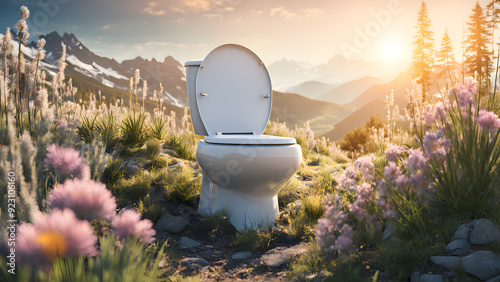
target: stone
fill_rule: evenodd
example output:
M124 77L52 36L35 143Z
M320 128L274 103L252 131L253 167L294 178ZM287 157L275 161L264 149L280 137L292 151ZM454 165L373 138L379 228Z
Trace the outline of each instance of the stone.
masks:
M202 267L209 265L209 262L202 258L185 258L181 260L181 265L187 266L189 265L196 264Z
M465 227L473 228L476 223L479 219L476 219L474 220L469 223L465 224L467 226Z
M451 256L431 256L430 259L430 261L437 265L441 266L449 270L450 270L458 266L460 266L461 260L459 257Z
M307 251L309 245L305 244L300 244L291 247L279 250L275 249L270 250L265 253L261 258L262 262L269 267L273 268L281 266L289 262L293 258Z
M489 220L483 219L478 219L475 224L473 228L470 233L470 243L477 245L484 245L500 241L500 231L497 225Z
M131 159L125 163L124 168L127 176L131 177L132 176L140 170L142 169L142 165L134 159Z
M410 282L420 282L420 275L418 271L414 271L411 275L410 278Z
M245 252L239 252L232 255L232 259L247 259L251 257L252 255L252 253L248 251L243 251Z
M447 246L446 244L445 250L448 254L456 256L459 256L467 254L471 246L471 245L467 240L461 239L456 239L448 244Z
M388 223L382 235L382 236L381 240L384 241L388 240L394 233L394 228L393 228L391 223Z
M466 226L466 224L463 224L459 226L457 230L453 236L451 240L462 239L469 241L469 236L471 229L471 228Z
M487 282L500 282L500 275L497 276L492 278L486 281Z
M444 281L442 276L438 274L422 274L420 277L420 278L419 282L442 282Z
M496 276L500 275L500 255L494 253L490 251L477 251L463 258L462 259L462 267L467 273L476 277L484 281L492 278Z
M164 231L172 233L178 233L182 232L185 228L187 224L182 216L174 216L167 212L157 221L157 222L154 227L155 230Z
M187 237L182 237L179 242L180 244L181 245L188 248L196 247L201 245L202 244L198 242Z

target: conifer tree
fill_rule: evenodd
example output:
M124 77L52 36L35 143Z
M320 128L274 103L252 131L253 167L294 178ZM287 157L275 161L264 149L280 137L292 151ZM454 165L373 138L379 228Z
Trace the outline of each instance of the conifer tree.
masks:
M446 29L441 41L441 46L439 51L437 54L437 62L442 69L440 76L446 79L446 82L448 86L448 83L452 73L455 68L455 60L453 50L453 46L450 38L447 29Z
M483 9L479 3L477 2L470 17L470 22L467 22L468 30L465 49L466 55L465 61L466 71L469 75L477 75L478 81L486 82L489 77L492 70L492 52L488 46L490 41L491 34L490 29L490 24Z
M433 42L433 32L430 30L431 22L428 15L427 7L424 0L422 2L418 14L417 24L414 28L418 29L413 42L414 49L413 50L413 72L415 78L419 78L418 82L422 84L424 91L427 90L430 83L430 75L432 71L433 63L433 55L434 51Z

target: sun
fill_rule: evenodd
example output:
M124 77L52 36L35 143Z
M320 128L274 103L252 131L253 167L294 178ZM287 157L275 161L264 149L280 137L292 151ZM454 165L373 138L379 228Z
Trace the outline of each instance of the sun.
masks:
M402 54L402 45L398 42L394 40L390 40L392 41L387 41L383 46L383 50L385 58L392 61L400 58Z

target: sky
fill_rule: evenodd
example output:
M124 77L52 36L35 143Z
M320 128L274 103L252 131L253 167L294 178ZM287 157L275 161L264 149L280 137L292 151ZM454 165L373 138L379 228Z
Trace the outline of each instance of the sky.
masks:
M14 27L19 17L19 6L26 5L30 10L29 26L31 31L30 40L36 40L40 34L58 31L61 35L65 32L74 34L91 50L97 54L121 61L139 56L150 59L154 57L159 61L170 55L182 63L189 60L201 59L217 46L226 43L236 43L244 45L253 50L267 65L283 58L314 64L323 63L339 54L352 59L361 58L368 61L383 60L390 62L411 61L411 44L414 35L420 1L414 0L150 0L143 1L119 0L1 0L0 5L0 30L2 34L7 26ZM455 47L457 56L461 56L461 45L464 25L468 20L476 1L466 0L427 0L427 4L436 46L440 43L442 35L447 28ZM492 0L480 0L483 7Z

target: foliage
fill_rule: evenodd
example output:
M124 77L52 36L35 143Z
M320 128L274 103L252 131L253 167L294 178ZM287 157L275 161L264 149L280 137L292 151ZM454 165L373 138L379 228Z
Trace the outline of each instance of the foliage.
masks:
M168 200L174 200L183 203L194 205L197 197L199 196L201 183L201 177L198 175L195 176L193 170L186 166L184 166L179 169L173 170L160 174L156 182L160 184L164 189L163 191Z
M235 251L259 251L261 252L267 250L273 244L278 242L281 234L274 226L266 226L254 225L249 228L238 232L232 246Z
M148 219L155 223L159 220L164 213L164 209L162 205L160 203L152 201L149 195L147 195L144 199L140 200L138 204L136 204L135 208L143 217Z
M158 140L165 140L167 135L167 127L165 121L161 118L154 118L150 123L148 126L148 130L149 128L148 134L150 138L154 138Z
M128 180L120 179L115 185L111 187L113 194L117 197L118 206L124 207L127 204L137 203L145 197L149 192L151 185L151 179L150 175L143 172L137 173Z
M157 156L160 152L160 144L158 140L153 139L149 139L146 143L147 155L149 159L152 159Z
M188 135L169 135L167 138L167 144L177 155L180 158L188 160L195 160L195 153L196 147L195 142L195 138L193 134Z
M113 186L121 180L125 176L125 172L124 163L122 159L116 158L118 159L112 159L108 160L108 162L102 174L101 180L109 187Z
M116 117L114 114L110 113L100 117L98 121L96 126L99 133L99 137L102 142L105 146L107 151L113 148L118 139L119 135L119 127L117 126Z
M141 147L146 141L146 133L145 131L146 127L145 122L146 116L142 113L137 114L128 115L123 121L121 125L122 137L121 136L123 145L133 147Z
M201 233L207 236L209 240L213 241L220 236L225 235L232 235L236 234L236 230L229 221L230 215L227 210L218 210L213 213L204 217L200 223L198 223L197 228Z
M417 25L416 24L417 33L414 37L415 40L412 43L414 47L412 52L413 56L413 65L414 77L419 77L419 82L423 87L426 92L430 83L430 75L432 72L432 63L434 52L433 46L434 44L433 33L430 29L431 25L431 20L429 19L427 7L424 1L422 1L418 14Z
M98 127L96 122L98 115L95 115L93 118L88 116L82 116L81 119L81 123L77 128L77 132L83 141L88 144L92 143L94 139L98 133L98 130L97 132Z
M343 138L343 139L340 143L340 149L352 152L356 151L358 152L362 150L363 146L363 145L367 143L369 139L369 134L365 127L358 127L356 128L348 131Z

